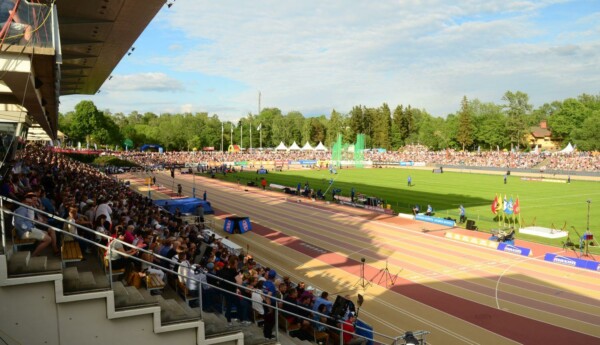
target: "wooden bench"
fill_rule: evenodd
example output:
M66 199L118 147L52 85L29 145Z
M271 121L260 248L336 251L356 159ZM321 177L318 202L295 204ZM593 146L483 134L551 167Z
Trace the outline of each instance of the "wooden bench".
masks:
M288 335L293 331L299 330L302 326L298 323L294 324L290 323L286 317L280 313L279 312L278 317L279 328L285 331Z
M165 282L159 278L159 276L155 274L148 274L145 278L146 289L149 291L158 290L163 290L165 286Z
M124 274L125 272L125 268L122 268L118 269L112 269L112 273L111 278L120 276ZM109 260L108 256L104 256L103 259L105 274L108 275L110 271L109 264ZM102 249L103 252L107 252L106 251Z
M83 257L79 243L76 241L64 241L61 247L61 256L63 267L65 267L66 263L71 262L75 262L82 261Z
M191 294L186 284L182 282L177 279L177 290L184 299L189 306L189 302L194 300L198 300L199 296L196 294Z
M18 236L15 228L12 228L12 237L13 249L16 253L18 251L20 247L27 246L35 244L36 240L34 239L22 239Z

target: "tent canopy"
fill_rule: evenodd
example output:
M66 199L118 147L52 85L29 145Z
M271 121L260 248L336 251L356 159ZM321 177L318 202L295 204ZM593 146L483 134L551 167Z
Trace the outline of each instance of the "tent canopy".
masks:
M283 151L287 150L287 148L283 142L279 142L281 143L275 148L275 151Z
M210 202L202 200L198 198L193 198L170 199L154 200L154 204L161 207L165 209L171 213L175 213L176 209L178 209L183 213L190 213L195 214L197 207L202 207L205 214L210 214L214 212L211 206Z
M289 148L289 150L300 150L300 148L295 141L294 141L292 145Z
M156 144L145 144L140 147L140 151L144 151L148 149L156 149L160 151L164 150L162 149L164 148L160 145Z
M567 146L562 150L561 149L560 153L572 153L574 151L574 147L572 146L570 142L569 142Z
M327 151L327 148L321 143L323 142L319 142L319 143L314 150L317 151Z
M307 141L305 145L300 149L303 151L311 151L315 149L310 145L311 144Z

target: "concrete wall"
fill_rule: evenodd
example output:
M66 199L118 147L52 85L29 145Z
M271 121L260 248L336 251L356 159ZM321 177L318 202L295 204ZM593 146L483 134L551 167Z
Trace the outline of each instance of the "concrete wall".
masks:
M66 345L97 344L139 344L150 345L173 344L196 344L196 329L190 329L154 334L151 314L108 320L107 316L106 299L101 299L55 304L54 282L39 283L4 287L0 287L0 330L10 337L22 344Z

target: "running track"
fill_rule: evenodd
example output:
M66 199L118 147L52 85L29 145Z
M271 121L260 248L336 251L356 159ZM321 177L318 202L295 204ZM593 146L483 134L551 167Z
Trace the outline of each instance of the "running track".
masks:
M348 294L354 301L357 291L364 295L366 301L360 312L360 318L374 326L377 332L394 336L400 335L406 330L424 329L432 332L427 339L429 344L600 344L600 274L543 262L536 257L526 258L443 238L444 230L439 226L386 216L376 215L359 210L303 200L299 204L296 198L287 199L283 194L244 188L210 179L196 177L197 194L207 191L218 221L228 214L248 215L252 219L254 231L243 236L233 235L231 239L246 248L260 261L273 267L282 275L287 275L332 293ZM191 195L192 175L177 175L175 184L182 183L184 194ZM560 252L561 249L520 243L532 248L535 256L542 256L546 252ZM365 278L374 282L364 289L360 278L360 258L365 258ZM172 186L172 180L168 174L157 174L157 183ZM153 198L174 196L172 192L164 189L153 191ZM135 186L143 184L143 175L126 175ZM381 270L387 263L390 275ZM398 271L399 275L392 287L391 281ZM381 342L392 342L380 337Z

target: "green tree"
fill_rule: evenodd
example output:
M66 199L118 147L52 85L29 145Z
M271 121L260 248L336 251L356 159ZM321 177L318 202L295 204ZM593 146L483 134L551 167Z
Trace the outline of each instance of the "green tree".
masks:
M92 101L85 100L80 102L75 106L75 110L71 121L68 136L74 140L86 142L90 142L90 137L94 130L101 128L103 121L103 115L98 110Z
M337 139L337 135L343 133L344 127L344 116L340 113L333 109L330 115L330 118L328 122L328 126L326 130L326 140L322 143L326 146L330 147L334 144Z
M587 117L591 114L592 110L587 107L576 99L570 98L563 101L558 111L557 111L548 118L549 127L551 128L553 137L562 139L565 141L570 141L572 132L577 128L580 128Z
M374 110L373 113L375 118L373 128L373 145L374 147L390 149L391 116L391 112L389 107L385 102L380 108Z
M595 110L592 115L585 119L581 127L574 130L573 133L573 141L577 146L578 150L589 151L596 151L600 150L600 110Z
M470 106L466 96L463 97L461 104L461 109L458 114L458 119L457 140L462 146L462 150L464 151L466 146L469 146L473 144L474 140L473 136L475 129L471 112Z
M517 145L518 148L522 142L525 135L528 132L526 116L532 111L532 106L529 102L529 98L527 94L520 91L515 92L507 91L501 99L506 102L505 109L508 118L506 124L506 131L509 136L510 142Z

